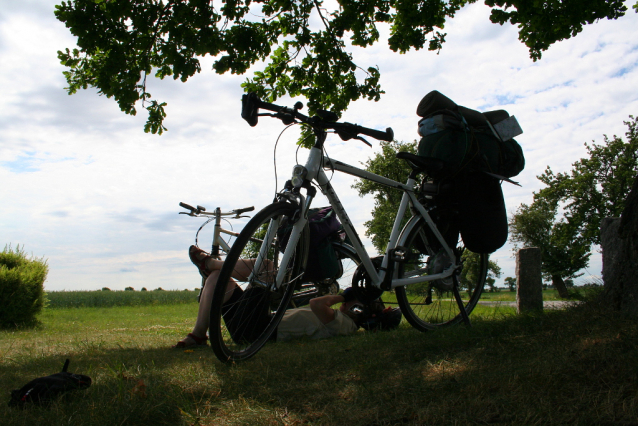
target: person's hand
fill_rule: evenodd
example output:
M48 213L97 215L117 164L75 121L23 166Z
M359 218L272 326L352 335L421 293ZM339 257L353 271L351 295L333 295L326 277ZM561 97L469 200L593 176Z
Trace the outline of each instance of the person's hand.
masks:
M344 303L352 302L352 301L356 300L356 295L354 290L351 286L342 292L341 295L344 299Z

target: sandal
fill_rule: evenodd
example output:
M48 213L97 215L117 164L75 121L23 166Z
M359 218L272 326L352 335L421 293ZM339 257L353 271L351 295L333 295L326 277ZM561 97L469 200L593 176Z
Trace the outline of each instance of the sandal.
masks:
M201 338L191 333L189 333L186 338L180 341L176 344L172 346L172 348L179 349L186 349L196 347L208 346L207 345L208 336ZM185 339L190 338L196 343L190 345Z
M194 245L189 246L189 257L192 263L197 267L199 271L201 276L205 279L209 276L212 270L207 267L207 261L212 258L208 253L198 247Z

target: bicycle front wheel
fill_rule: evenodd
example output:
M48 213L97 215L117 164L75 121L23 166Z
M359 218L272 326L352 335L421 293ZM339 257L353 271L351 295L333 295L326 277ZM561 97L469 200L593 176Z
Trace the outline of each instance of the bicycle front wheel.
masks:
M279 237L277 231L284 220L291 217L298 209L290 203L280 202L269 205L258 213L248 222L231 248L220 272L213 295L211 306L209 336L212 348L219 359L224 362L239 361L253 357L270 338L276 338L276 329L300 280L302 268L305 264L308 247L308 236L307 227L303 232L287 265L283 265ZM280 268L285 268L284 279L281 285L275 289L275 279ZM260 252L263 260L258 270L254 270L257 256Z
M411 325L422 332L459 323L463 318L459 304L454 296L453 281L450 277L444 280L428 281L403 287L396 287L396 295L403 314ZM437 261L437 256L441 256L440 251L433 249L428 239L431 234L425 221L421 218L416 218L406 225L404 232L400 238L398 245L407 248L408 258L403 264L398 264L400 278L416 277L440 272L434 265ZM472 312L478 302L484 287L488 269L488 254L483 253L477 254L465 249L461 242L455 251L457 256L461 256L463 260L463 270L456 276L459 284L458 290L461 296L463 308L468 315Z

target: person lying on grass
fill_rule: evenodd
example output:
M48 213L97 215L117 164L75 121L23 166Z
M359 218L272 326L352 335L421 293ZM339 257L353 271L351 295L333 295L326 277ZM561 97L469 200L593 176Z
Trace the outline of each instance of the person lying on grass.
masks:
M337 295L327 295L311 299L308 307L289 309L284 315L272 339L282 341L305 336L315 339L327 338L339 335L348 335L357 331L359 327L383 306L378 303L366 309L363 303L356 299L352 287ZM264 306L263 288L241 289L232 278L228 283L222 311L225 324L234 340L248 340L255 339L267 325L269 321L268 306ZM185 338L177 343L173 348L187 348L206 345L208 340L206 333L209 327L210 308L213 294L223 262L212 257L206 252L192 245L189 249L189 257L206 280L201 295L198 313L194 328ZM246 281L252 270L252 258L238 262L232 276L235 280ZM267 274L272 265L265 262L261 270ZM331 307L340 303L338 310Z

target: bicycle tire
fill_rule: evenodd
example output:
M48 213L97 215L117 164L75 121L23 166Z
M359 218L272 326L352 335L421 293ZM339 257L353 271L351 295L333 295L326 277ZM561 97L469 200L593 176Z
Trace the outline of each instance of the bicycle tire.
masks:
M282 255L279 249L276 230L283 217L291 217L297 210L297 206L284 202L278 202L265 207L248 222L231 248L220 271L212 299L210 316L209 335L212 348L217 358L223 362L231 362L244 360L254 356L273 335L282 317L299 282L303 265L305 265L309 242L307 227L302 233L288 265L284 281L277 291L272 290L271 286L279 269ZM249 282L247 276L238 276L238 271L245 270L247 264L254 263L254 259L264 243L266 233L270 233L273 237L270 248L266 250L267 258L270 263L263 267L263 272ZM224 303L228 285L233 282L244 291L237 300L232 299ZM228 323L223 317L227 314Z
M341 290L351 286L354 273L361 262L358 255L353 247L345 243L338 241L334 241L332 246L341 264L341 268L340 272L337 276L318 282L311 282L303 281L301 288L294 293L291 300L290 308L297 308L307 305L312 298L318 297L329 294L337 294Z
M445 284L429 281L402 287L396 287L395 291L400 308L407 321L415 328L421 331L427 331L456 324L463 320L463 316L454 296L450 277ZM402 264L397 264L400 278L428 274L429 264L435 259L437 254L427 239L429 229L424 219L415 217L406 225L397 245L406 248L410 258ZM465 312L469 315L477 305L484 287L488 270L488 254L480 253L478 257L477 268L473 275L475 279L467 285L467 289L458 288L469 296L463 299ZM462 256L464 249L462 242L455 250L456 256Z

